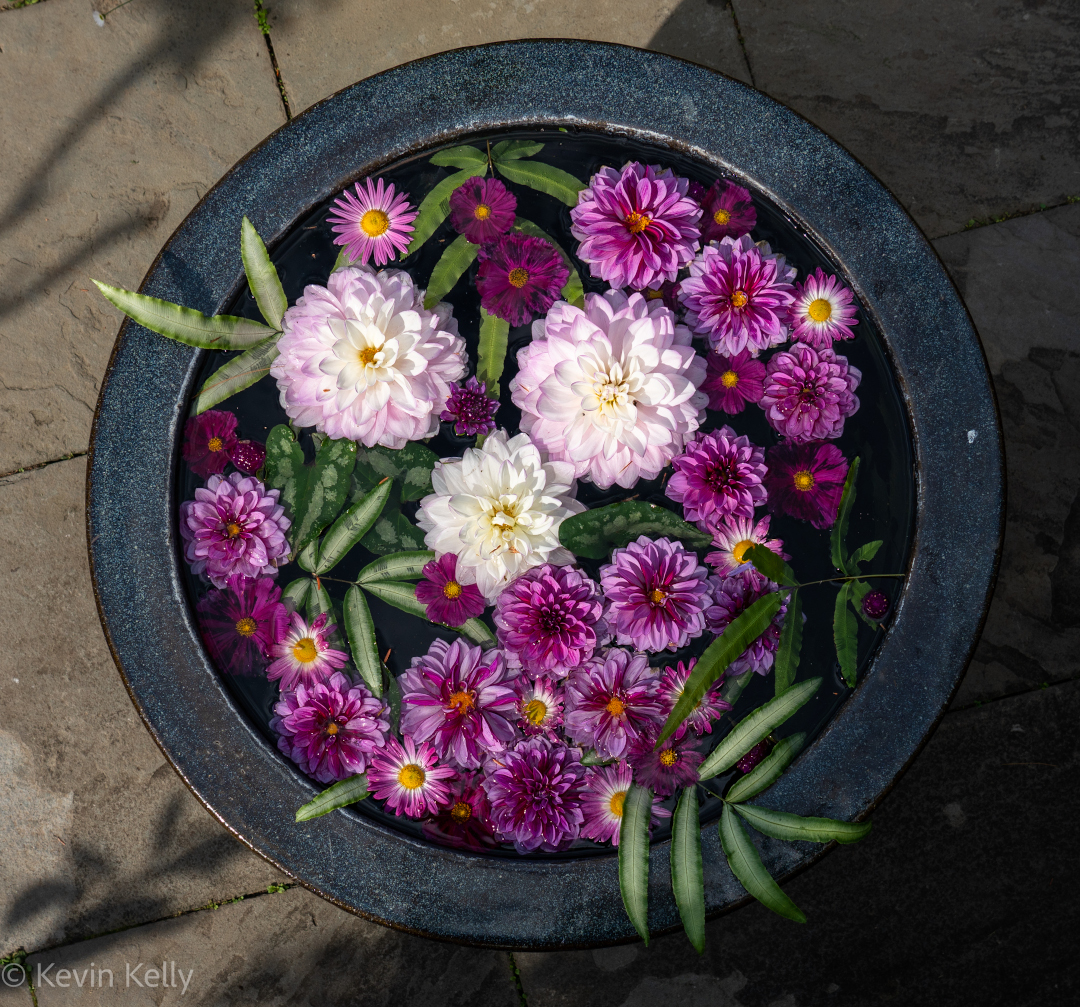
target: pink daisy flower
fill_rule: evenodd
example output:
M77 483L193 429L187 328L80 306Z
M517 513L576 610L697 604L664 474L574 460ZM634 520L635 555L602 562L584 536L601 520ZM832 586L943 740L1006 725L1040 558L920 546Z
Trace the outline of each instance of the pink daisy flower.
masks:
M541 239L520 234L508 234L495 243L480 248L476 285L484 310L517 326L527 324L536 316L545 314L558 297L569 276L569 271L558 252L547 242Z
M835 445L824 443L783 443L770 449L767 456L768 472L765 478L765 484L769 493L768 504L771 511L809 522L816 528L829 529L835 522L848 470L848 462Z
M332 212L327 219L336 235L334 242L344 246L351 261L366 264L373 257L376 265L382 265L394 259L397 251L403 253L407 250L417 213L404 193L396 195L393 182L385 186L381 178L374 184L370 178L364 180L364 189L358 181L355 186L355 195L347 190L334 202Z
M464 235L469 242L476 244L485 244L494 241L510 230L514 223L517 204L516 198L501 181L493 178L473 177L453 191L449 199L450 221L455 230Z
M702 242L718 241L726 237L737 239L750 232L756 226L757 216L748 190L731 182L721 179L714 183L702 200L703 213L701 222Z
M497 845L490 820L491 808L482 785L482 778L477 774L463 773L450 782L448 803L431 818L425 821L422 827L424 836L443 845L473 850L489 849Z
M625 798L632 781L632 770L627 762L622 761L614 765L587 769L586 784L582 799L582 808L584 820L581 830L581 837L601 842L611 842L616 848L619 844L619 838ZM658 826L660 818L671 818L671 812L661 806L658 798L654 796L649 829Z
M485 607L485 599L475 584L461 584L456 578L457 556L452 553L448 553L424 565L422 572L424 578L416 586L416 599L426 606L426 615L430 621L453 627L461 626L470 619L482 615Z
M202 478L222 473L229 462L231 453L238 443L236 433L237 417L228 411L209 410L189 419L185 425L182 449L182 457L196 475Z
M817 350L803 343L793 343L789 350L774 354L767 364L767 377L761 404L769 424L783 436L797 442L832 440L842 436L845 419L859 409L860 404L855 392L861 380L861 371L848 364L847 359L826 348Z
M270 577L253 579L235 575L228 578L226 591L212 590L198 602L196 609L201 633L213 660L222 669L237 675L255 675L262 671L272 648L285 634L289 621L289 612L281 599L281 590Z
M770 518L766 516L755 522L753 517L727 518L713 530L713 544L719 548L705 556L705 562L711 566L718 575L723 576L751 568L745 555L750 548L757 545L765 546L785 560L790 558L783 550L783 540L768 538Z
M445 781L457 775L454 769L448 766L437 765L437 756L432 746L425 743L417 747L411 738L405 737L402 744L392 737L387 740L386 746L373 755L367 775L369 787L376 799L385 801L387 808L394 809L397 815L418 818L434 814L450 803L450 788Z
M719 636L731 622L756 600L777 589L777 585L769 581L754 569L748 569L739 575L713 580L715 603L706 613L709 631ZM765 676L772 668L779 643L781 628L788 604L788 596L785 595L778 613L762 635L728 666L727 677L736 677L750 671Z
M707 376L699 390L709 395L709 407L733 415L742 412L747 403L758 404L763 393L766 370L765 364L745 350L731 357L712 351L707 356Z
M704 756L693 747L698 742L685 734L669 737L658 749L654 750L655 736L650 736L637 740L630 750L629 759L635 781L641 786L650 788L657 797L665 798L698 781L699 775L697 768L703 760Z
M270 654L275 659L267 670L267 678L271 681L280 681L281 692L290 692L302 684L310 687L331 677L335 669L343 668L348 660L348 654L330 647L329 638L336 628L333 624L327 626L329 613L321 613L309 624L299 613L294 612L291 617L291 623L283 638L271 647Z
M554 741L558 740L556 729L563 724L563 709L565 698L563 691L548 676L540 676L534 681L524 678L519 679L517 685L518 702L517 709L519 716L517 726L527 737L542 735Z
M711 732L711 723L733 707L721 697L723 675L707 691L694 709L676 730L674 738L681 738L688 730L692 730L698 736ZM679 661L676 667L665 667L660 684L659 695L665 710L665 717L671 713L682 694L697 660L693 657L687 665Z
M845 340L853 337L852 327L857 324L856 311L851 290L839 282L834 275L827 276L819 267L804 282L796 287L795 300L789 311L789 323L792 327L792 339L809 345L817 349L831 348L834 340Z

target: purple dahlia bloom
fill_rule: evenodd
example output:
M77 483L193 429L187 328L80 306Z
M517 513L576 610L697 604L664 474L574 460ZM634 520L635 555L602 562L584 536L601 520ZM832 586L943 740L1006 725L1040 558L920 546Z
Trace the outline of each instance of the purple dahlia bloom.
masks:
M845 419L857 411L860 404L855 392L861 380L861 371L848 364L847 358L836 354L830 349L817 349L802 343L793 343L789 350L777 353L768 361L766 382L761 404L770 425L787 439L798 442L836 439L842 435Z
M608 282L612 287L640 289L675 280L679 269L692 260L700 239L698 223L702 213L699 204L688 196L688 180L658 166L629 162L620 171L608 166L602 167L591 179L588 187L580 192L578 205L571 209L572 233L580 242L577 252L579 258L590 265L592 275Z
M311 686L299 685L294 693L284 693L274 708L275 715L269 726L279 734L278 747L306 773L322 783L332 783L363 772L367 769L369 758L376 750L385 746L390 727L387 706L362 686L353 684L339 671L328 680Z
M704 611L711 603L711 590L707 581L709 571L698 563L697 555L685 549L681 543L662 538L655 540L642 536L625 548L613 550L612 563L601 567L601 583L608 606L607 619L615 630L617 643L630 645L640 650L655 652L665 649L676 650L703 633L705 625Z
M509 585L499 596L493 615L499 640L512 667L522 667L529 675L549 674L560 679L591 657L597 647L608 642L611 636L603 616L604 603L599 585L580 571L571 567L546 564L530 570Z
M752 355L788 339L786 321L788 309L794 300L794 269L786 266L784 259L758 247L747 234L738 239L727 238L705 246L690 267L690 276L680 284L679 296L686 308L686 322L693 331L707 336L711 349L732 356L748 349Z
M711 732L711 723L733 707L720 695L724 677L722 675L709 689L687 717L676 730L674 737L679 740L690 729L698 736ZM679 661L676 667L666 667L661 678L659 694L666 716L671 713L684 690L697 659L693 657L687 665Z
M750 232L756 226L757 216L748 190L731 182L720 179L714 183L702 200L703 214L701 224L703 242L718 241L726 237L737 239Z
M487 395L486 383L481 382L473 375L464 386L456 385L451 386L449 396L441 416L441 420L454 422L454 432L459 437L490 434L495 430L494 417L499 407L499 402Z
M685 735L678 737L670 737L655 751L655 736L640 738L630 750L629 760L636 782L641 786L649 788L659 797L666 798L685 787L696 783L699 777L698 768L704 756L693 747L698 742Z
M367 776L370 789L377 800L385 800L387 808L394 809L396 814L417 818L435 814L450 802L450 790L446 780L456 778L457 772L449 766L438 765L435 750L428 744L414 745L414 741L406 736L401 744L391 736L384 748L374 753Z
M818 349L831 347L834 340L845 340L853 337L852 327L857 323L852 291L839 282L835 276L827 276L819 267L795 290L795 301L789 312L789 322L792 327L792 338Z
M426 616L431 621L453 627L461 626L470 619L481 615L485 607L485 599L475 584L461 584L457 579L457 556L448 552L438 559L428 562L422 569L423 579L417 584L415 592L417 600L426 606Z
M281 601L281 590L271 578L252 579L234 575L228 578L226 591L211 590L196 605L200 631L214 661L222 669L237 675L255 675L264 669L273 646L284 636L289 623L288 609Z
M585 773L578 750L537 737L520 742L513 748L493 756L487 765L484 786L491 808L492 822L497 833L514 843L515 848L522 853L538 850L550 852L565 848L578 836L583 819L581 804Z
M235 471L227 477L212 474L205 487L195 489L195 499L180 504L180 531L185 544L185 556L194 574L204 576L219 589L225 588L228 578L235 574L252 578L263 576L276 577L278 567L288 562L290 549L284 533L292 525L279 502L279 489L267 490L262 481Z
M236 432L237 422L236 416L227 411L209 410L189 419L185 425L182 449L182 456L195 474L202 478L222 473L229 462L231 453L238 443Z
M591 661L571 673L566 684L567 701L564 730L568 737L580 744L594 748L602 758L622 758L632 742L640 736L660 726L665 718L659 695L659 676L649 666L646 656L615 648L594 655Z
M479 774L463 773L449 783L448 804L423 823L422 830L427 838L444 845L473 850L491 848L497 845L492 831L490 806Z
M712 579L715 601L706 613L709 631L720 635L732 621L754 602L769 593L777 590L777 586L754 569L744 569L739 575ZM731 662L726 672L727 677L736 677L750 671L765 676L772 668L779 643L782 624L788 605L788 596L785 595L779 610L767 628L741 655Z
M520 234L507 234L492 244L480 247L476 284L482 306L487 313L508 321L513 326L525 325L536 316L545 314L558 297L569 276L569 270L554 247L542 239Z
M468 241L475 244L485 244L496 240L513 226L516 213L517 199L499 179L476 177L470 179L453 191L449 199L450 222L456 231L465 236Z
M763 393L766 368L763 362L753 357L745 350L730 357L711 351L707 356L707 377L699 390L709 395L709 408L736 415L744 410L746 403L758 404Z
M835 522L848 470L848 462L834 444L818 443L797 444L788 442L770 448L767 456L768 472L765 478L765 484L769 494L768 503L770 511L791 516L809 522L817 529L829 529Z
M559 741L556 730L563 722L564 692L548 676L540 676L534 682L525 677L518 679L517 687L518 697L517 709L519 716L517 726L527 737L542 735L553 741Z
M479 769L487 753L501 750L514 739L517 697L508 675L504 657L499 650L485 651L460 639L450 644L436 639L426 655L413 659L412 666L398 679L402 695L401 733L417 742L430 742L439 756L467 769Z
M685 453L673 460L675 471L665 488L665 493L670 499L683 505L685 518L711 533L727 518L752 517L757 506L766 503L767 493L763 482L766 472L763 449L751 443L746 435L737 435L731 427L725 425L717 431L697 435L688 443Z
M616 848L619 844L621 823L626 795L632 782L632 771L627 761L621 761L614 765L590 768L586 774L586 787L582 799L584 821L580 837L600 842L611 842ZM661 818L671 818L671 812L661 806L658 798L654 796L651 814L650 829L655 828Z

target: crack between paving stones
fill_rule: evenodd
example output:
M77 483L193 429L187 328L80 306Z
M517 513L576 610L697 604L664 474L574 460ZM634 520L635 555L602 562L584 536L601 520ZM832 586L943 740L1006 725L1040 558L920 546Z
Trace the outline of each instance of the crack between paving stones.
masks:
M512 952L506 952L509 962L514 983L518 996L520 1007L528 1007L528 1003L521 979L520 972Z
M952 708L946 711L946 715L972 710L988 706L995 703L1066 685L1080 681L1080 675L1045 683L1034 687L981 700L975 700L963 706Z
M736 32L738 43L743 54L751 84L756 89L756 84L746 45L744 39L737 14L735 10L733 0L727 0L726 7L731 16Z
M43 0L15 0L15 2L3 5L0 5L0 12L22 9L24 8L45 1Z
M58 458L53 459L1 473L0 474L0 480L8 478L15 475L35 471L51 465L78 458L86 457L88 451L80 451L67 454Z
M1015 219L1038 214L1066 206L1080 203L1080 196L1067 196L1064 200L1053 203L1045 203L1025 209L1013 211L995 217L981 218L972 218L962 229L933 237L930 241L935 241L960 234L964 234L980 228L1002 223Z
M264 39L287 121L291 121L292 117L290 102L273 46L267 15L267 11L263 4L262 0L254 0L253 6L255 19Z

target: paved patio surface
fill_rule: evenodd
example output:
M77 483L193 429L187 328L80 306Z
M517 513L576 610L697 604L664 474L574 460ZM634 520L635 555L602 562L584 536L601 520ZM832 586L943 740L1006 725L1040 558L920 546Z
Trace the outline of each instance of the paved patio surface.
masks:
M1080 683L1080 7L1069 0L1010 0L992 7L951 0L803 0L594 0L283 0L269 4L265 38L248 0L132 0L95 25L90 0L46 0L0 7L0 429L0 630L0 952L29 951L37 989L0 987L0 1005L91 1003L395 1004L798 1007L821 1004L1056 1005L1080 1000L1077 777ZM362 922L296 887L236 842L196 804L139 723L103 641L88 580L83 515L84 456L100 381L121 319L90 287L90 275L136 288L159 248L198 199L238 158L292 115L356 79L431 52L485 41L559 35L640 45L700 62L755 84L827 130L882 178L935 243L981 333L1000 401L1010 482L1007 535L999 585L975 659L942 726L876 815L874 833L860 845L837 850L788 885L811 922L799 928L754 905L709 923L707 955L699 959L681 935L594 952L510 956L431 942Z

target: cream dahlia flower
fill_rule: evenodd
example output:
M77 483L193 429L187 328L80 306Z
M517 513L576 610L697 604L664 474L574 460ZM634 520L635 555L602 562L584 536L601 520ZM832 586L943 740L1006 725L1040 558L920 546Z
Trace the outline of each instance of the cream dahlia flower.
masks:
M349 438L370 447L379 444L392 449L403 448L407 442L432 436L438 431L440 414L453 382L463 377L467 369L464 339L459 337L449 304L440 303L430 312L423 307L423 291L416 288L408 274L399 270L376 270L362 264L333 271L324 287L310 285L284 316L278 356L269 372L277 380L282 408L298 426L311 426L333 438Z
M491 604L507 585L530 568L547 563L559 566L573 563L574 555L560 545L558 531L563 519L586 509L575 500L573 467L561 461L544 463L539 450L525 433L510 438L502 428L488 437L481 448L467 448L462 458L445 459L437 463L432 474L434 493L422 499L416 521L426 533L425 545L440 555L453 552L457 557L457 579L464 584L475 583Z
M639 478L654 478L683 447L702 421L709 396L697 390L706 378L706 362L692 349L690 332L659 299L647 300L642 294L615 290L587 295L584 311L561 301L554 304L545 319L534 322L532 344L518 352L519 373L510 383L513 401L522 411L521 427L554 460L573 464L575 477L586 477L604 490L614 483L631 488Z

